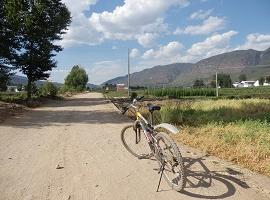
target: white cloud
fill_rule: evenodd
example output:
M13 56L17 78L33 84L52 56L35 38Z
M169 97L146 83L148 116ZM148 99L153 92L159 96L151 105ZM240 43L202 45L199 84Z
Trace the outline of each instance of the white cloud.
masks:
M233 36L239 33L237 32L232 30L221 34L215 34L205 39L204 41L193 44L187 51L186 55L182 58L183 60L191 62L191 61L195 61L219 54L227 52L233 50L230 46L230 41Z
M73 17L74 16L81 14L84 11L89 10L89 6L92 5L96 4L97 2L97 0L79 0L81 1L75 0L62 0L62 2L66 4L66 5L70 11Z
M151 47L155 45L155 39L157 38L157 34L151 33L147 33L143 34L139 36L138 37L138 43L144 47Z
M92 83L96 84L100 84L110 79L118 76L122 76L127 73L127 64L119 60L114 60L110 61L102 61L94 63L89 69L86 69L89 76L89 82Z
M211 9L204 11L205 10L200 10L191 14L189 18L195 20L193 19L201 20L206 19L213 11L213 9Z
M246 40L246 42L242 45L239 46L235 49L243 49L243 50L247 49L251 49L260 50L260 51L265 50L270 47L270 34L266 35L257 33L255 33L247 35Z
M211 16L210 17L203 21L203 23L199 25L192 25L188 26L183 30L179 28L177 28L174 32L174 34L178 35L181 34L200 35L208 34L217 31L221 30L225 28L226 21L225 18L222 18Z
M97 3L97 0L62 0L66 4L71 12L72 17L72 22L66 35L64 35L64 40L59 42L65 46L72 46L78 44L95 45L101 43L106 39L121 40L137 40L143 47L150 47L154 43L154 39L162 33L168 32L168 26L164 21L164 15L169 8L173 6L184 7L189 5L189 0L172 0L168 1L164 0L125 0L123 5L116 7L112 12L106 11L99 13L94 13L89 17L85 16L85 11L88 11L91 6Z
M65 77L69 74L70 70L71 69L55 68L51 71L50 79L51 77L52 81L58 82L60 83L64 83L64 81Z
M132 58L136 58L136 57L140 56L140 51L138 49L134 48L135 49L131 49L130 54L131 59Z
M180 43L176 41L172 41L166 45L162 46L157 50L152 49L145 51L142 57L143 59L148 60L154 59L164 63L176 62L180 55L180 51L182 50L184 46Z
M91 24L86 16L85 17L84 11L85 11L89 10L90 6L96 4L97 0L79 0L81 1L73 0L63 0L63 3L65 3L70 11L71 11L72 21L72 22L67 32L64 36L62 41L60 41L60 44L66 47L83 44L91 45L95 45L100 43L104 40L101 36L101 34L97 32Z
M95 29L99 32L103 34L104 38L108 39L129 40L137 39L143 45L148 45L146 39L154 39L153 37L162 32L166 32L168 25L164 23L163 16L168 9L172 6L186 6L190 3L186 0L172 0L168 1L164 0L125 0L123 6L118 6L111 12L105 11L101 13L93 13L89 19L90 22Z

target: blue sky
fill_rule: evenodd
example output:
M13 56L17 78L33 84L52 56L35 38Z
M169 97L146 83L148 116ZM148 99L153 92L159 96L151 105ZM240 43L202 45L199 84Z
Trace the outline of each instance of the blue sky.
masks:
M64 38L60 43L65 49L55 57L59 66L51 72L51 80L59 82L63 82L65 77L73 66L77 64L81 65L87 72L89 76L89 82L99 84L107 80L127 73L127 49L131 48L131 71L133 72L152 67L156 65L173 63L178 62L194 62L218 54L239 49L249 49L264 50L270 46L270 1L268 0L124 0L63 0L70 10L73 17L73 20Z

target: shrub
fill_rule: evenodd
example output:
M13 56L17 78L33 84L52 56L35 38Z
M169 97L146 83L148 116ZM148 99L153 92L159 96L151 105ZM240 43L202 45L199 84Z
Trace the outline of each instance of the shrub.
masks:
M47 81L41 88L41 95L44 96L48 96L55 97L57 94L58 89L57 88L53 83Z
M134 99L138 96L136 92L132 92L131 95L131 99Z
M182 123L183 121L183 113L181 109L182 108L176 107L165 106L164 108L163 106L160 112L162 122L178 124L178 123Z

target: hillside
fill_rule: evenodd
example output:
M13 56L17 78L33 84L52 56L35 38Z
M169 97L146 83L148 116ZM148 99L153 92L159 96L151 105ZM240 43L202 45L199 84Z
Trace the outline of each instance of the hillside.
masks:
M27 77L17 75L13 75L12 77L11 75L10 81L10 85L27 85L27 81L28 81ZM44 81L37 81L35 82L37 86L39 86L43 85ZM55 82L53 82L56 86L60 86L64 84L61 83Z
M184 86L191 85L195 79L202 79L206 81L210 81L217 69L219 73L227 73L231 75L234 80L236 80L240 73L246 73L249 79L255 80L262 76L269 74L270 76L270 48L264 51L258 51L250 49L248 50L239 50L218 55L207 58L193 64L191 63L177 63L155 67L131 74L131 85L136 86L156 86L164 84L174 86ZM105 82L106 83L114 84L119 83L127 83L127 76L123 76L121 77L117 77Z
M169 84L175 80L175 79L178 75L184 73L182 74L190 73L193 64L189 63L175 63L173 64L160 66L156 66L152 68L142 70L142 71L131 74L132 85L135 86L159 86L165 84ZM112 84L123 83L127 84L127 76L121 76L123 77L118 77L105 82L104 84L107 83Z

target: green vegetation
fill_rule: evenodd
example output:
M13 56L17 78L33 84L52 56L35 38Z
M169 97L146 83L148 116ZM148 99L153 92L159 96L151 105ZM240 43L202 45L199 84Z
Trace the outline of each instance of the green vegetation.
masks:
M220 73L222 74L217 74L217 78L218 86L222 88L231 88L232 86L232 80L230 75L228 74ZM213 75L212 80L209 85L210 87L215 88L216 88L216 75Z
M193 84L193 88L204 88L205 86L204 82L202 81L204 80L200 80L199 79L195 80Z
M5 101L3 102L22 104L30 107L39 105L41 101L45 98L54 98L56 97L58 93L58 89L53 83L49 82L45 82L40 88L38 88L34 85L36 84L32 84L32 90L33 92L32 97L30 100L27 95L27 92L23 91L19 92L0 92L0 101Z
M13 93L7 92L0 92L0 101L2 101L12 103L20 103L27 100L27 96L25 92L20 92L16 93L12 92Z
M264 98L270 98L270 87L265 86L261 86L259 87L241 88L223 88L219 90L220 96L230 98L257 98L255 97Z
M156 89L151 89L145 90L145 94L148 95L159 97L164 97L166 96L174 98L188 97L199 96L205 96L209 97L214 96L216 95L215 90L210 88L158 88Z
M240 74L239 77L238 77L240 82L243 81L247 81L247 77L246 74Z
M73 67L71 71L68 75L65 80L64 87L62 90L65 92L65 91L74 92L80 92L86 89L86 85L88 81L88 75L87 75L85 70L77 65Z
M221 99L219 100L208 100L165 102L160 113L160 117L162 121L176 124L180 126L181 132L180 134L176 135L176 139L187 144L218 156L222 158L227 159L264 174L270 175L269 166L270 168L270 134L269 130L270 124L270 101L265 99L249 99L235 100Z
M30 99L33 93L32 88L33 81L45 79L49 77L49 72L56 66L56 62L53 58L56 54L58 52L62 50L61 46L56 45L56 41L62 40L62 35L71 21L70 13L65 5L59 0L27 1L5 0L0 3L0 25L1 31L0 35L1 43L3 38L3 42L0 49L5 45L3 49L6 49L0 51L0 57L1 63L3 63L7 66L11 64L27 76L28 80L27 95Z
M53 83L47 81L45 84L44 83L40 89L40 92L42 96L46 96L55 97L57 95L58 89Z

